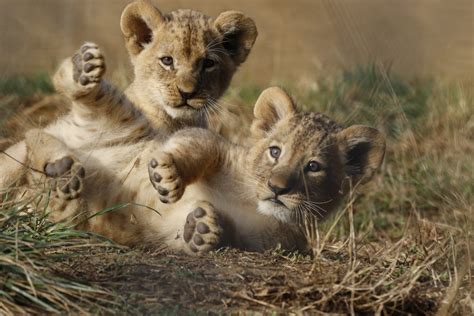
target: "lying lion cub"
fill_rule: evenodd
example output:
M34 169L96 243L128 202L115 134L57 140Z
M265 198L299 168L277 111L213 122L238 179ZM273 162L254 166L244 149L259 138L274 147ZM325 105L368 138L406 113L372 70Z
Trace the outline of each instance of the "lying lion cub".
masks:
M248 148L233 144L208 130L196 128L180 130L165 142L152 140L130 146L127 154L134 156L133 162L120 168L106 165L109 154L76 151L76 158L68 156L35 168L53 169L65 163L81 163L87 172L81 197L76 200L87 206L87 218L82 228L103 234L122 244L133 245L146 243L163 244L175 250L183 250L192 254L201 254L221 246L231 246L254 251L261 251L280 245L285 249L305 249L306 243L303 233L295 222L305 211L323 218L337 206L347 191L349 180L353 183L368 181L381 164L385 150L385 139L377 130L364 126L354 126L344 129L324 115L315 113L298 113L291 98L279 88L269 88L262 93L255 106L252 130L256 144ZM30 132L41 141L42 147L51 149L57 140L44 133ZM118 205L123 206L100 216L91 216L97 212ZM75 173L60 176L59 181L74 181ZM64 145L57 143L56 152L60 153Z

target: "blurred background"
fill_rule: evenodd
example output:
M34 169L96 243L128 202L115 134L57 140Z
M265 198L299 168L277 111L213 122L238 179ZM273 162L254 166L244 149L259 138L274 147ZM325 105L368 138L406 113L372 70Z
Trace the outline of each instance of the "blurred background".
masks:
M279 82L288 82L305 84L312 82L315 76L330 74L357 65L375 61L391 65L392 71L407 79L417 76L427 76L459 81L469 84L473 83L474 63L474 0L441 1L437 0L291 0L157 0L153 3L164 12L181 8L193 8L214 17L224 10L240 10L253 18L258 26L259 36L254 49L247 63L243 66L234 82L238 84L248 80L263 85ZM23 73L51 72L61 59L69 55L86 40L94 41L101 45L108 59L110 75L129 66L119 26L121 12L129 0L0 0L0 73L4 75Z

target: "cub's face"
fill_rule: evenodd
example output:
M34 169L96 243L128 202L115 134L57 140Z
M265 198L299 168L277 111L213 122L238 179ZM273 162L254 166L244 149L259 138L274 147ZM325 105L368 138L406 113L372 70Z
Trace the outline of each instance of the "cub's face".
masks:
M348 184L368 181L382 162L385 150L385 142L383 136L375 129L364 126L354 126L344 129L326 116L318 113L297 113L293 103L286 93L277 88L270 88L263 92L255 107L255 119L252 130L258 140L251 151L251 162L258 203L258 211L264 214L271 215L284 222L299 222L307 212L322 219L337 206L348 189Z
M212 113L217 100L227 88L238 65L244 62L253 45L257 35L257 31L254 22L239 12L224 12L215 20L195 11L187 10L179 10L166 15L162 14L148 2L135 2L127 7L122 16L122 28L135 69L135 84L139 85L141 95L147 99L146 103L153 105L146 110L152 114L163 110L172 118L188 120L196 120L203 116L205 112Z

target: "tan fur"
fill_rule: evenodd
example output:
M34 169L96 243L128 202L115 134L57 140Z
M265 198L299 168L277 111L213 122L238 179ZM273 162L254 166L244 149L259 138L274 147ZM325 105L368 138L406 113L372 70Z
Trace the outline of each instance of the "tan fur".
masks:
M75 159L83 164L87 171L82 198L88 205L87 221L83 228L103 234L123 244L132 245L147 243L157 246L161 245L199 255L224 244L254 251L260 251L281 245L285 249L304 249L306 244L304 236L298 225L304 214L311 214L322 219L338 205L346 192L346 182L368 181L381 164L385 150L384 138L377 130L364 126L354 126L344 129L322 114L297 112L292 100L279 88L270 88L262 93L255 107L254 133L257 141L252 147L238 146L207 130L196 128L181 130L165 141L159 139L145 140L136 144L114 148L114 154L122 157L122 162L96 159L112 156L108 148L91 156L87 151L75 150ZM281 148L281 155L276 159L270 156L269 147ZM322 168L314 172L308 172L309 161L316 161ZM269 185L287 188L285 192L276 196ZM116 206L118 210L99 216L92 216L97 212Z
M71 58L66 59L52 79L57 90L72 100L71 112L46 127L44 131L66 144L70 150L93 150L114 155L114 145L120 153L120 145L135 143L158 134L164 137L181 128L191 126L206 127L207 117L219 98L227 88L236 69L247 57L257 36L257 31L253 21L239 12L232 11L224 12L214 20L198 12L190 10L180 10L164 15L148 1L136 1L126 6L121 18L121 27L134 69L135 78L124 94L102 79L105 69L105 61L100 49L93 43L87 43ZM5 154L0 155L0 188L4 189L14 184L24 184L25 167L28 163L25 143L19 143L7 149ZM174 62L172 66L164 65L160 58L165 56L171 56ZM214 64L211 68L205 66L205 60L212 60ZM97 157L99 161L107 158ZM51 160L45 159L43 164Z

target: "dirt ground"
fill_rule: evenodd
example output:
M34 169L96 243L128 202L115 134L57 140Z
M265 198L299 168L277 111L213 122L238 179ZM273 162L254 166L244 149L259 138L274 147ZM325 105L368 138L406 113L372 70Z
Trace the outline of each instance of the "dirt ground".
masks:
M348 272L353 270L347 252L342 248L333 247L323 252L318 259L312 260L309 256L287 255L277 251L261 254L225 249L201 258L197 258L160 251L135 250L131 251L117 251L83 254L79 257L71 257L53 267L57 272L70 278L95 284L118 294L121 298L114 310L141 314L186 315L217 313L238 313L255 311L266 313L306 313L325 312L345 314L352 311L358 313L374 313L378 307L374 302L377 296L394 296L390 302L380 305L380 309L389 314L432 314L438 309L444 290L443 284L434 284L425 276L421 276L399 297L391 292L391 288L380 285L377 289L374 285L379 280L385 277L382 269L369 272L371 279L363 281L357 277L357 285L352 290L347 278ZM378 261L370 256L377 253L374 246L368 251L359 251L359 263L361 267Z
M237 2L230 0L161 0L154 3L164 12L180 8L193 8L214 16L225 10L240 10L254 18L259 30L259 36L254 49L248 61L242 68L234 83L256 82L265 86L277 82L285 83L292 82L309 86L319 74L329 74L361 64L373 61L391 63L394 71L407 77L429 75L449 80L455 78L473 84L474 62L474 3L470 0L442 1L418 0L385 1L369 0L350 1L336 0L241 0ZM123 77L123 69L129 65L119 26L120 14L128 0L101 1L91 0L0 0L0 74L34 73L40 71L51 71L61 59L69 55L86 40L95 41L104 48L109 65L109 76Z

